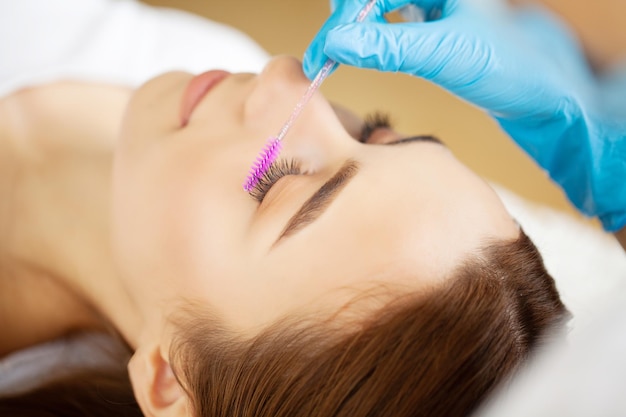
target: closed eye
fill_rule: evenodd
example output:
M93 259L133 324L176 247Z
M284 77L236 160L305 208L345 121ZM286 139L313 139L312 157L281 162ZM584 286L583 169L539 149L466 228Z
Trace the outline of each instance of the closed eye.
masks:
M385 113L377 111L366 115L358 140L362 143L367 143L373 134L375 132L380 129L385 129L392 130L392 124L389 115Z
M359 171L359 165L356 161L348 160L339 171L320 188L312 197L308 199L298 211L290 219L278 238L273 245L274 246L284 238L289 236L302 229L316 220L328 207L346 185ZM401 139L384 144L392 146L399 146L406 144L420 142L428 142L440 144L445 146L442 141L435 137L430 135L420 135Z
M300 160L280 158L273 162L257 183L249 192L249 194L260 203L263 201L266 195L273 186L282 178L289 175L299 175L302 173Z

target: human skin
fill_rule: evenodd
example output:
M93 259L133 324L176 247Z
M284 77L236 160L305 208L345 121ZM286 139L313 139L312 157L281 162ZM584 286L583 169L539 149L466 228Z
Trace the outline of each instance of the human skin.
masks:
M329 103L317 92L285 139L282 156L299 160L306 175L283 177L260 204L241 189L249 167L267 138L279 129L308 85L299 61L284 56L273 60L260 75L234 74L223 80L204 97L185 126L180 123L181 96L194 74L172 72L153 79L134 92L105 86L60 85L22 93L2 103L0 111L18 121L8 127L20 173L12 196L16 238L10 242L8 252L46 272L56 291L40 291L37 279L21 280L20 291L34 301L21 328L51 327L49 311L55 311L67 330L79 328L105 328L112 324L136 352L129 368L139 401L148 415L160 415L163 404L186 407L168 364L168 350L172 335L169 317L182 309L188 299L217 313L230 329L246 336L287 315L329 313L363 291L380 288L396 291L426 291L447 277L466 258L491 241L515 239L520 231L492 189L441 145L429 141L384 146L404 136L386 128L375 132L369 145L355 141L353 125L348 132ZM309 197L349 159L360 169L316 222L275 243L286 222ZM40 300L64 300L46 309ZM80 324L76 317L88 317Z
M330 104L318 93L314 95L285 139L282 157L298 160L304 174L284 177L271 188L261 205L241 189L247 170L268 137L275 133L309 85L298 60L282 56L271 61L260 75L238 74L227 77L208 92L183 127L180 118L181 95L194 75L178 72L166 74L148 82L133 95L124 119L114 161L112 230L114 255L131 299L135 300L144 326L131 343L139 347L129 367L137 398L147 414L183 413L188 407L167 363L172 333L165 318L180 312L182 300L192 300L194 305L207 305L232 331L249 336L283 317L301 314L323 317L359 294L380 287L396 292L425 292L449 276L460 263L490 241L515 239L520 231L492 189L441 145L428 142L383 145L403 137L393 131L377 132L374 144L360 144L344 128ZM360 168L324 213L307 227L276 242L287 222L307 199L350 159Z
M131 100L122 128L115 161L113 195L113 246L132 295L147 300L147 305L158 303L169 305L182 298L202 299L239 330L257 329L305 306L328 303L337 289L381 283L418 288L435 284L488 240L516 238L519 230L491 188L459 162L444 146L427 142L378 147L359 143L347 133L326 100L316 93L286 138L282 156L299 160L307 174L283 178L272 188L261 205L241 189L247 170L268 136L274 134L308 85L299 62L290 58L275 58L258 77L248 74L232 75L214 87L195 110L188 124L181 128L179 118L180 97L192 74L168 73L143 85ZM285 224L298 208L350 158L359 164L359 171L322 216L308 227L274 244ZM399 139L398 134L390 131L384 141Z

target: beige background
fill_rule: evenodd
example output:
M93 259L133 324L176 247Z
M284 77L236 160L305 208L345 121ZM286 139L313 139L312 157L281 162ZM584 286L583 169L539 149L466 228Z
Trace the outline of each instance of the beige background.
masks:
M388 74L342 66L321 87L326 97L345 106L361 115L374 110L389 111L396 128L403 133L414 134L434 134L443 140L464 163L489 180L503 185L530 200L541 202L570 213L576 213L559 189L550 182L542 171L510 140L501 132L496 124L479 110L465 103L426 81L402 74ZM327 0L143 0L148 4L184 9L236 27L246 32L271 54L288 54L301 58L308 44L329 13Z

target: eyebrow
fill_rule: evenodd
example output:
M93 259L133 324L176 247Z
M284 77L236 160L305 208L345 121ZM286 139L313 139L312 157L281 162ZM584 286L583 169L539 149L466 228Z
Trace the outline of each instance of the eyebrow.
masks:
M348 159L335 174L314 193L290 219L274 244L275 245L284 238L291 235L300 230L314 221L322 214L341 191L359 171L359 164L352 159Z
M297 232L318 219L339 194L355 176L359 170L359 163L352 159L348 159L335 174L314 193L289 220L277 239L272 246L273 247L283 239ZM419 142L432 142L446 146L438 138L428 135L421 135L401 139L387 143L384 145L393 146Z
M402 138L395 141L384 144L388 146L399 145L410 143L421 142L429 142L438 144L446 147L445 143L444 143L438 138L434 136L430 135L419 135L411 137Z

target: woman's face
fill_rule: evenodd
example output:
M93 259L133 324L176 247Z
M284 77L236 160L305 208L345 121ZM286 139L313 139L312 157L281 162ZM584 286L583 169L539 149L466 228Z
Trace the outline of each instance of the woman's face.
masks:
M242 189L251 164L269 136L276 135L309 84L297 60L283 57L272 60L260 75L231 74L210 89L190 115L187 125L181 124L181 109L184 93L193 75L180 72L168 73L148 82L134 94L124 119L115 162L113 226L114 250L133 296L163 305L189 298L206 303L232 325L242 330L257 328L290 312L336 306L356 291L381 284L418 290L437 283L466 257L490 240L516 238L519 230L489 186L457 160L443 145L426 141L396 142L403 137L386 128L376 131L372 138L376 144L362 144L348 133L323 95L315 94L285 138L280 158L297 165L301 173L282 177L267 192L261 204Z

